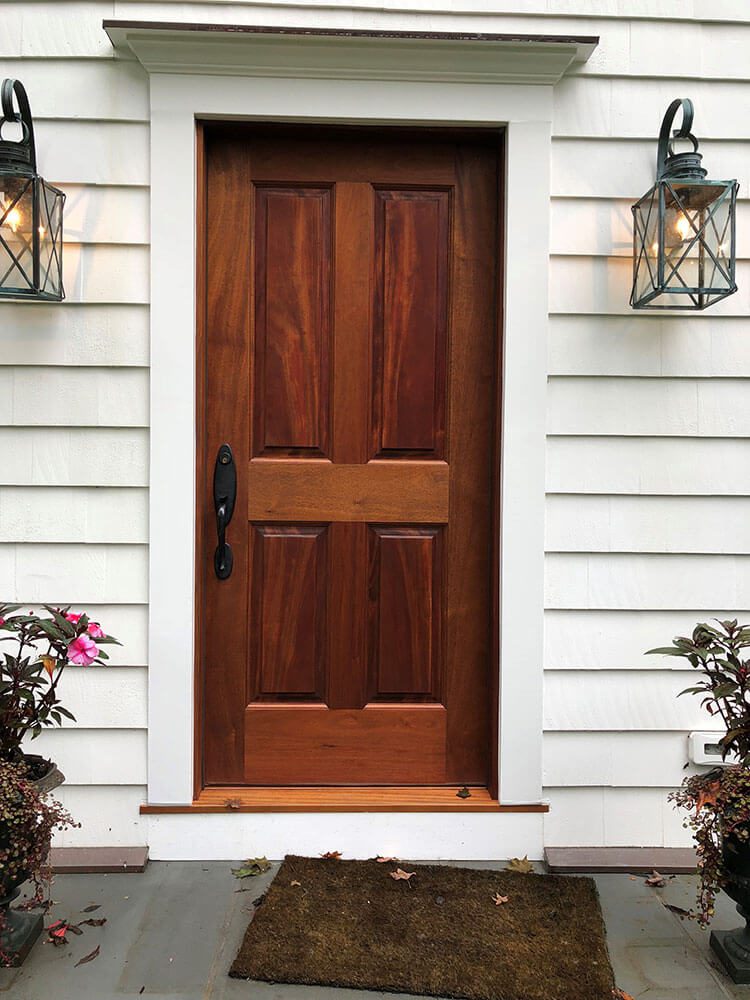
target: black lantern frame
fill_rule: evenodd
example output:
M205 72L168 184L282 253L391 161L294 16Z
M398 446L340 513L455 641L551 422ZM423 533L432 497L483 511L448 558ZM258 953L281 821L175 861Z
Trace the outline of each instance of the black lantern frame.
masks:
M0 299L60 301L64 298L63 277L63 213L65 194L45 181L37 172L33 122L27 94L20 81L5 79L0 89ZM2 138L2 130L8 124L20 125L21 137L16 141Z
M738 186L737 180L709 180L698 149L698 141L691 131L694 114L693 103L687 99L677 99L671 103L664 117L659 136L656 183L632 208L634 227L634 268L630 304L635 309L668 309L701 310L736 292L736 201ZM676 153L672 147L676 139L692 142L693 151ZM681 128L671 131L675 116L682 109Z

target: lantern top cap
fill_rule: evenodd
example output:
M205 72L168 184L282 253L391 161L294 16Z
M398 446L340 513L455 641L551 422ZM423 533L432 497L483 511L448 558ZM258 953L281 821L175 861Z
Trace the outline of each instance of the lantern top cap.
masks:
M694 114L693 102L689 99L676 99L669 105L662 122L659 137L657 160L657 180L669 178L689 180L699 180L706 177L708 171L701 166L702 157L698 150L699 144L697 139L691 132ZM692 141L693 150L689 152L674 153L672 144L677 138ZM680 127L672 130L672 126L677 112L682 109L682 121Z
M4 172L34 177L36 173L36 158L34 132L29 100L24 87L20 80L4 79L0 88L0 172ZM21 138L15 141L2 138L2 129L8 123L21 124L22 132Z

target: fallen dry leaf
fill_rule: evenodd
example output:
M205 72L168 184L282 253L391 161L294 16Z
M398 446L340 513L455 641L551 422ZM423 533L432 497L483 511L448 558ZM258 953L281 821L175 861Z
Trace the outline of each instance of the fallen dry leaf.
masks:
M229 798L225 800L225 807L230 810L239 810L241 806L241 801L237 798Z
M86 925L96 927L103 926L107 921L106 916L101 918L90 918L79 922L78 926Z
M507 870L526 874L533 872L533 864L529 861L527 856L525 856L521 859L517 858L512 858L507 865Z
M390 877L395 880L408 880L415 875L415 872L407 872L401 869L402 868L397 868L396 870L390 873Z
M388 857L380 856L375 859L379 863L394 863L400 860L395 857Z
M301 886L301 882L297 880L292 880L290 884L292 885L290 886Z
M236 878L241 879L249 877L257 876L269 870L272 866L265 857L246 859L240 868L232 869L232 873Z
M76 963L74 967L76 968L81 965L88 963L97 958L100 952L100 947L98 944L95 949L87 955L82 958Z
M55 946L69 943L67 941L66 934L69 928L67 923L62 920L57 920L47 927L47 931L49 938Z
M690 911L675 905L667 903L662 904L669 910L674 913L682 919L693 919L696 915Z
M634 1000L633 996L618 988L614 988L612 991L613 1000Z
M456 798L457 797L464 799L471 797L471 793L467 786L463 786L456 794Z
M85 913L90 913L95 911L100 908L100 904L92 904L79 911Z
M650 875L645 878L645 884L652 887L664 887L666 884L666 878L657 871L653 870Z
M497 891L492 897L492 898L496 905L501 905L506 903L509 901L509 897L500 895Z
M341 858L341 852L337 851L330 851L320 855L324 859L333 859L337 860Z

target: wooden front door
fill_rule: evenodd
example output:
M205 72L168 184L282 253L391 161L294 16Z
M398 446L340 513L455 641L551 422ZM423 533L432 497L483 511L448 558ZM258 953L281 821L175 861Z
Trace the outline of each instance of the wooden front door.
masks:
M204 785L389 785L488 784L491 769L492 671L493 484L496 454L498 151L489 139L410 133L231 129L205 126L205 372L199 372L202 460L200 633ZM225 442L232 450L237 479L235 509L225 535L234 559L230 577L219 580L214 567L217 532L212 480L216 456Z

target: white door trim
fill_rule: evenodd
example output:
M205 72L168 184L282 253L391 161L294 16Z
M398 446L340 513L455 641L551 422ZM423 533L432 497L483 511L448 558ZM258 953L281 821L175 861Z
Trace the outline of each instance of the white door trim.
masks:
M195 505L195 342L196 118L219 119L504 127L506 131L504 360L501 527L500 798L505 805L539 803L542 794L543 590L546 357L552 85L572 59L570 51L544 83L538 83L539 62L530 50L529 84L500 82L491 60L474 64L474 81L459 80L461 66L453 62L444 75L435 66L429 79L378 78L374 69L365 80L346 73L347 59L337 59L335 73L304 75L304 69L268 74L257 69L238 72L236 54L226 75L220 73L214 46L210 47L211 72L185 72L185 53L173 50L173 64L167 63L171 40L162 36L159 53L126 33L118 42L129 45L151 72L151 454L150 477L149 802L187 804L193 797ZM190 58L199 60L201 48L193 45ZM523 76L521 63L515 61L515 77ZM537 817L538 841L541 846L541 816ZM477 819L477 831L488 821Z

